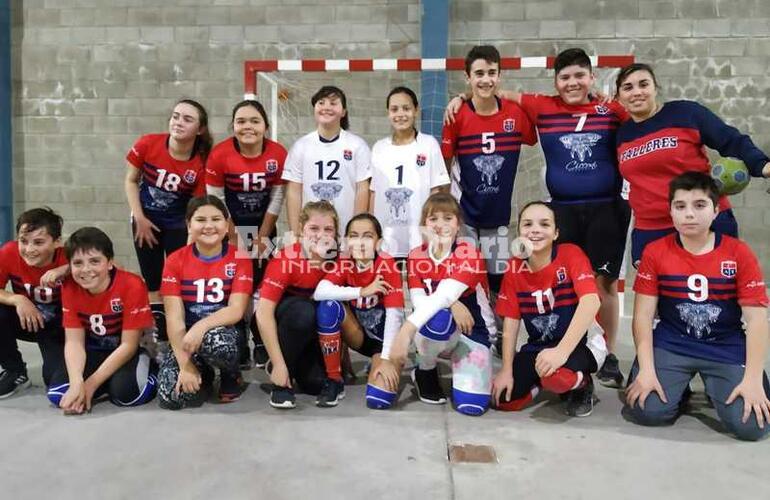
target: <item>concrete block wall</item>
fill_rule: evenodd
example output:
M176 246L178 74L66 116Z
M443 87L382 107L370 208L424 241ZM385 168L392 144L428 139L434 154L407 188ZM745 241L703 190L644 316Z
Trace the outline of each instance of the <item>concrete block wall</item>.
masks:
M172 102L183 95L198 98L208 107L216 139L226 137L229 111L243 93L242 63L246 59L420 57L420 6L418 0L187 0L175 2L156 0L14 0L13 4L14 142L14 198L16 210L47 203L65 215L67 233L84 224L96 224L114 236L120 262L136 270L128 225L128 210L122 190L125 152L140 134L164 130ZM770 2L753 0L526 0L454 0L450 9L450 56L461 57L474 43L493 43L506 55L552 55L565 48L578 45L595 54L635 54L638 60L655 64L665 99L697 99L755 139L756 143L770 153ZM371 79L312 74L312 83L331 81L342 83L355 107L353 127L372 141L387 131L382 101L389 82L373 84ZM760 257L766 275L770 277L770 196L765 193L770 183L760 180L732 200L743 234ZM538 197L539 150L525 151L517 200ZM549 71L528 70L507 73L505 86L547 92L552 85ZM463 87L462 76L454 74L449 81L452 91ZM303 130L313 127L308 113L298 117Z

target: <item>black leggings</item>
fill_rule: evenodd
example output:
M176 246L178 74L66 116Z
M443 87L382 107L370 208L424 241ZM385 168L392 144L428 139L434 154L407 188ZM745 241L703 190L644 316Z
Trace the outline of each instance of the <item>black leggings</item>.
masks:
M20 340L37 343L41 353L43 362L42 370L44 383L48 386L55 371L64 365L64 332L60 325L46 325L44 329L36 333L28 332L22 329L18 316L14 307L0 304L0 366L9 372L26 373L26 365L18 348L17 340Z
M326 373L318 338L316 319L316 304L311 299L293 296L285 296L278 305L275 313L279 344L291 378L295 380L302 391L311 394L318 394L326 377Z
M188 235L186 227L166 229L154 233L158 243L151 248L146 243L141 247L138 246L138 242L134 239L134 245L141 272L144 279L150 292L158 291L160 288L163 268L166 257L178 249L186 245ZM136 236L136 226L132 219L132 235Z
M515 355L513 363L513 372L514 386L512 391L511 400L516 400L521 398L528 394L534 386L539 384L540 378L535 368L535 362L539 352L521 351ZM585 344L581 342L572 352L564 365L564 367L576 372L582 372L587 374L595 372L597 368L596 362L591 352Z

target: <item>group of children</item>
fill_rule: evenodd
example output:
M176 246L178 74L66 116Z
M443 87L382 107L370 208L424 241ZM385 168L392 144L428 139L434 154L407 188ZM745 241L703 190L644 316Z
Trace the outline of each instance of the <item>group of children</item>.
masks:
M51 402L69 414L86 412L103 395L119 406L141 405L157 396L162 408L198 407L210 398L218 371L218 400L237 401L245 388L240 370L253 363L267 368L272 386L270 405L293 409L297 390L315 395L319 407L335 406L346 395L342 368L348 347L371 359L365 398L369 408L386 409L396 404L402 371L412 344L417 354L411 378L421 402L446 404L438 368L441 357L451 360L451 403L460 414L481 415L491 406L502 411L522 410L543 390L564 396L568 415L589 416L594 404L592 372L606 385L620 388L624 379L613 352L618 323L617 284L631 210L635 216L631 245L638 270L633 326L637 355L629 378L624 415L640 424L657 425L675 420L697 372L727 429L742 439L757 440L770 429L770 388L763 370L768 338L766 288L755 256L737 236L737 223L708 173L703 144L744 160L754 176L770 176L770 161L751 141L700 105L682 101L658 105L653 68L639 63L623 69L617 79L618 102L594 97L591 61L582 49L567 49L555 58L555 97L500 90L500 56L492 46L477 46L467 54L465 72L472 93L450 101L441 145L415 128L419 102L412 89L395 87L385 101L393 133L372 148L350 131L345 92L324 86L311 98L317 130L297 140L289 151L266 137L270 124L261 103L249 99L232 110L232 136L213 146L205 108L193 100L179 100L170 116L168 133L142 136L128 154L125 187L142 278L114 265L111 239L96 227L80 228L61 246L62 219L48 208L31 209L18 217L17 238L0 249L0 286L10 281L13 292L0 290L0 399L29 384L16 339L38 342L43 358L43 376ZM528 203L518 213L516 241L508 236L513 188L521 145L540 141L544 153L546 186L551 200ZM168 346L158 365L139 344L147 329ZM292 237L276 250L276 222L285 202ZM502 356L502 368L493 376L493 348ZM529 338L516 352L522 319ZM405 315L404 274L412 308Z

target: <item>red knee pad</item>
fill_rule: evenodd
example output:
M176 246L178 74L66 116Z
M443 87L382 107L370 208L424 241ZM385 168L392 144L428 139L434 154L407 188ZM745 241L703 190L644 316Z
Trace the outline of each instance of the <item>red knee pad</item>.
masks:
M567 392L576 388L580 377L578 373L567 368L561 367L555 371L552 375L541 379L541 385L543 389L553 393L560 394Z
M533 400L533 396L531 392L524 396L524 397L506 402L500 402L496 407L497 410L502 411L519 411L523 409L530 404Z

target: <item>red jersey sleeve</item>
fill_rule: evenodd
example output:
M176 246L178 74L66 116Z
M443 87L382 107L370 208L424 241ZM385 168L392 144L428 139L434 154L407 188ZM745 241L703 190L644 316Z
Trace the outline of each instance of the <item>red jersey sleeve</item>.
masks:
M70 278L63 283L61 295L63 316L63 328L82 328L82 326L77 315L77 298L78 285Z
M445 125L442 130L441 150L444 159L449 159L455 156L457 136L457 132L459 129L459 124L461 120L461 115L466 104L464 103L458 112L455 116L455 122Z
M284 269L285 256L281 253L270 261L265 272L259 291L259 296L277 303L280 301L289 283L290 278Z
M519 269L518 264L514 259L510 263L509 271L504 275L501 286L501 289L496 302L495 312L500 316L515 319L520 319L521 315L515 287L515 279L516 273L512 270Z
M656 262L656 256L654 252L654 246L648 244L643 253L634 284L634 291L645 295L654 296L658 296L658 274Z
M409 289L420 288L418 289L423 289L423 283L418 273L420 269L420 262L423 260L420 255L427 255L425 251L420 247L413 249L408 256L407 263L407 285Z
M590 262L584 252L577 246L570 245L567 260L567 266L569 274L572 278L573 286L578 297L581 297L587 294L594 293L598 293L596 282Z
M217 187L224 187L224 179L223 175L224 167L224 155L221 147L215 147L207 158L205 170L205 184Z
M251 295L253 287L253 270L251 260L247 259L235 259L236 265L236 270L231 291L232 294L244 294Z
M4 289L8 283L9 277L9 272L11 260L14 251L18 252L17 248L18 248L14 241L9 241L0 248L0 289Z
M182 261L180 252L182 252L185 247L169 256L165 262L162 274L161 286L159 292L163 296L182 296L181 285L182 276L181 267Z
M345 258L339 260L337 264L332 268L334 269L326 274L323 279L328 281L337 286L349 286L349 282L347 272L347 270L352 270L355 263L350 259Z
M456 280L465 284L471 289L474 289L487 275L485 258L484 260L476 248L471 245L462 245L455 248L455 254L459 259L459 264L453 271L449 278Z
M126 275L127 279L124 288L121 292L121 297L124 304L122 323L122 330L140 330L153 327L154 321L149 304L147 287L139 277L128 272Z
M536 123L541 108L541 104L546 97L540 94L522 93L520 99L520 106L529 119L531 123Z
M737 268L737 293L738 301L741 306L758 307L767 307L770 305L758 260L749 247L744 243L739 240L736 254Z
M522 107L518 103L512 102L512 103L519 111L518 115L519 115L516 126L519 129L522 136L522 143L530 146L536 144L538 141L535 125L537 119L531 119Z
M132 147L127 154L126 159L131 164L138 169L141 169L143 164L144 159L148 146L149 139L148 136L141 136Z
M284 185L288 182L282 178L283 174L284 166L286 162L287 154L288 154L285 148L280 143L276 143L277 148L278 152L276 153L278 164L278 168L274 185Z
M613 113L617 115L621 122L626 122L630 117L630 116L626 109L616 99L607 103L608 107L612 110Z
M402 281L401 274L398 270L395 259L386 259L383 273L382 274L387 283L391 285L391 289L384 297L383 301L384 307L403 308L404 306L404 297L402 287Z

